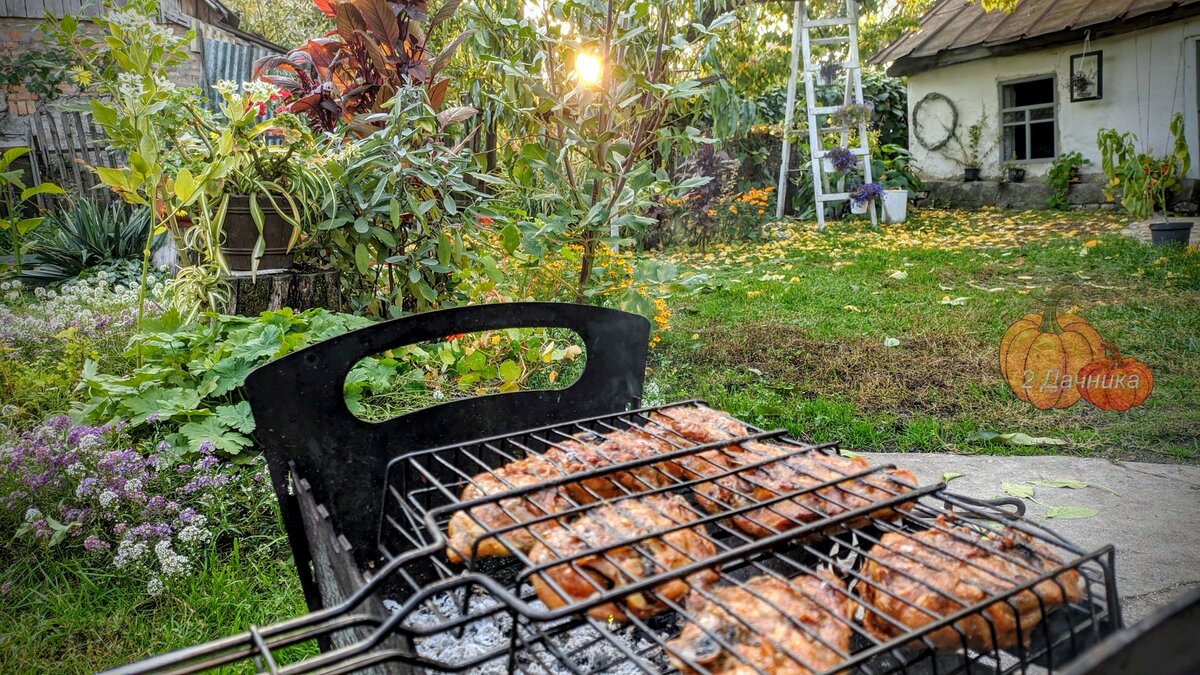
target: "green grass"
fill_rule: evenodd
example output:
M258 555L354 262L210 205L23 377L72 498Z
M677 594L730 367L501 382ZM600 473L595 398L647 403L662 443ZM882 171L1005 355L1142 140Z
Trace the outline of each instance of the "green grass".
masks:
M716 247L704 252L678 252L665 256L680 266L682 276L706 274L702 291L674 297L672 325L656 352L650 392L660 400L697 397L768 427L783 427L805 440L842 442L848 449L1040 454L1050 452L1154 461L1200 461L1200 282L1200 257L1194 250L1154 248L1119 234L1120 220L1096 214L1008 213L991 210L980 212L926 212L908 224L871 233L866 225L834 225L820 235L809 225L796 226L788 239L768 243ZM1016 398L999 376L998 353L1005 328L1027 312L1041 312L1045 291L1065 284L1073 288L1066 304L1123 351L1154 369L1154 392L1144 405L1124 413L1099 410L1082 401L1067 410L1040 411ZM987 430L1067 439L1068 446L1011 446L967 441L972 433ZM899 339L899 346L885 347L886 338Z
M244 631L251 625L269 624L307 612L294 568L288 556L277 554L287 546L250 547L234 544L225 551L211 550L208 560L197 561L195 574L159 599L147 597L142 588L131 585L118 570L97 568L80 559L58 560L48 555L4 553L8 559L0 572L0 584L11 581L11 588L0 599L0 673L91 672ZM303 644L282 651L276 656L285 663L317 652L315 644Z

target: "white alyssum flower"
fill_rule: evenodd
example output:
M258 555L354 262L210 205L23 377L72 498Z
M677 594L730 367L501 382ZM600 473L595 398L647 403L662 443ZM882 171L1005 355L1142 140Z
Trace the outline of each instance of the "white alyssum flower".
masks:
M24 518L26 523L31 523L42 518L42 512L35 507L30 507L26 512Z
M144 556L149 550L146 542L138 540L124 539L118 545L116 554L113 560L114 567L121 569L127 565L138 560Z
M101 506L106 508L118 499L118 495L114 492L110 490L105 490L99 495L98 500Z
M162 593L164 589L164 585L161 579L156 576L152 576L147 583L147 593L151 596L156 596Z
M205 541L209 538L210 534L206 529L203 529L193 524L185 527L178 533L177 538L183 542L201 542Z
M183 574L190 570L190 562L189 558L176 552L171 546L170 541L164 539L159 541L155 546L155 553L158 559L163 575L167 577L171 577Z

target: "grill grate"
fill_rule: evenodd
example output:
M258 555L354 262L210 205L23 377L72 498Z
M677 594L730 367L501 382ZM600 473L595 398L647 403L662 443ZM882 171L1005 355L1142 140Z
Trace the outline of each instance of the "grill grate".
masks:
M627 622L637 637L627 638L625 624L587 616L590 611L720 565L718 587L746 588L755 576L780 581L833 569L851 585L836 592L846 600L862 604L864 592L888 598L925 618L917 631L881 612L872 612L897 638L866 631L861 622L866 610L836 618L852 636L847 647L828 644L810 627L795 622L792 627L837 656L843 669L857 667L869 672L908 672L923 661L932 666L936 650L958 647L962 655L957 666L940 661L937 672L963 672L983 666L994 672L1017 672L1036 662L1054 668L1114 628L1118 614L1112 588L1112 550L1081 551L1049 532L1004 511L943 492L944 485L887 487L888 465L842 472L798 490L761 498L764 487L747 478L760 495L737 494L750 503L709 512L688 502L694 518L646 533L647 539L698 528L716 553L695 559L677 546L670 547L688 562L669 571L656 564L644 578L628 575L613 589L593 580L591 597L550 610L527 582L565 564L581 574L580 561L598 558L616 566L612 551L631 548L643 560L655 560L649 549L623 540L538 562L511 540L515 531L532 531L536 542L549 546L536 525L565 527L604 508L667 494L694 495L694 488L723 478L746 477L752 468L771 468L798 458L836 463L834 446L810 446L785 438L782 432L747 428L747 433L704 444L689 440L655 420L679 404L605 416L406 455L389 464L380 546L388 559L441 548L451 515L490 505L516 521L497 530L478 517L474 522L513 549L511 557L481 558L465 552L466 570L494 583L465 582L456 592L457 611L432 610L443 633L456 631L466 622L515 621L517 634L490 654L493 660L536 672L661 671L669 668L663 652L674 655L677 666L705 673L705 667L667 645L683 625L702 617L680 601L659 599L669 611L651 618L628 613ZM1019 579L998 574L963 554L941 551L946 561L1009 589L975 605L958 603L962 611L937 613L915 604L863 572L866 561L924 588L923 594L951 603L956 599L887 561L906 557L893 543L896 537L931 531L976 553L1015 534L1039 545L1032 561L1015 553L986 549L1022 573ZM551 449L565 450L570 439L638 429L670 445L670 451L571 475L564 467L556 478L467 501L458 498L467 486L481 487L481 476L504 482L503 466L527 457L546 457ZM663 468L669 461L748 441L771 441L781 453L733 468L682 479ZM835 515L756 537L730 524L730 519L794 501L800 496L825 503ZM512 507L549 488L584 485L598 478L622 493L605 501L589 489L590 503L569 499L569 508L524 519ZM431 564L416 574L406 574L404 587L423 587L435 578L453 579L462 572L437 553L426 557ZM1032 600L1043 619L1028 629L1018 622L1007 651L995 645L1006 642L1004 628L994 625ZM1078 598L1057 609L1043 594L1068 596L1063 569L1079 573ZM864 496L864 480L886 494L856 509L839 500L840 495ZM692 594L735 616L739 609L726 606L712 589L687 581ZM983 650L963 622L982 615L986 635ZM463 611L472 597L489 599L484 614ZM807 666L804 656L774 644L790 661ZM453 670L487 662L478 656L469 662L444 663ZM980 609L999 602L1013 609L979 615ZM606 647L600 660L580 632ZM750 592L768 609L786 617L784 609ZM708 633L729 652L736 647ZM548 582L562 599L570 594ZM955 567L938 570L953 575Z
M684 410L711 411L696 401L606 415L401 455L387 465L378 540L383 562L357 594L336 607L144 664L179 666L184 673L252 657L263 672L349 672L385 662L442 672L621 673L684 671L789 672L949 673L1052 671L1121 625L1110 547L1086 552L1000 505L946 493L944 484L918 486L905 471L846 460L833 445L809 445L734 421L720 438L690 439L664 421ZM588 471L570 473L555 461L579 442L593 448L621 432L643 435L663 445L641 457L613 456ZM352 626L361 631L341 647L300 663L276 666L271 651L308 639L348 634ZM449 562L448 524L454 516L472 518L481 532L457 551L464 564ZM551 463L558 472L526 485L513 483L503 467L525 460ZM733 444L771 451L737 464L709 461L712 470L695 470L701 458L720 458ZM622 538L604 513L649 514L631 525L640 536ZM981 590L975 600L947 594L947 577ZM799 639L779 639L753 617L767 615ZM791 471L804 478L785 492L767 478ZM591 585L573 593L557 582L556 569ZM483 557L485 539L502 542L512 555ZM534 501L549 490L563 499L548 513ZM571 551L553 548L568 532L585 542ZM795 607L824 607L818 621L805 621ZM387 597L390 615L361 611ZM843 581L821 584L802 580L832 573ZM480 511L514 521L497 528ZM747 653L774 653L771 668ZM638 595L656 608L636 612ZM600 567L611 570L608 578L587 573ZM767 588L786 590L787 605ZM683 585L688 595L662 592ZM480 496L461 500L468 486ZM943 542L922 548L923 537ZM702 547L702 556L680 542ZM845 612L830 611L841 600Z

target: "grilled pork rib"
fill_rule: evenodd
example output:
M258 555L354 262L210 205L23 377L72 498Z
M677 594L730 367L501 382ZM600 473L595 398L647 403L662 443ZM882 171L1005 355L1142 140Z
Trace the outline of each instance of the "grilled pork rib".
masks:
M679 636L666 643L672 665L683 673L697 672L692 663L713 674L786 673L790 675L806 675L835 667L848 656L852 620L856 604L846 593L845 585L830 572L823 570L817 575L801 575L786 581L772 576L756 576L739 586L720 587L706 594L694 593L688 600L688 613L692 620L685 624Z
M972 605L980 604L1062 566L1062 562L1046 547L1018 529L1005 528L998 534L981 535L970 527L949 525L944 517L939 517L936 527L913 534L889 532L871 550L860 572L869 583L858 583L856 590L867 610L862 625L883 642L910 630L915 630ZM1075 569L1069 569L1005 600L997 601L947 627L934 631L929 637L936 648L950 650L966 647L980 651L1015 647L1018 642L1018 625L1023 642L1043 617L1041 607L1047 610L1082 599L1082 577Z
M603 499L609 499L670 485L681 470L672 462L657 462L556 487L504 498L453 514L448 525L450 544L447 556L452 562L459 563L472 557L506 556L529 551L536 541L535 533L553 525L546 521L527 528L509 530L497 538L485 538L493 531ZM554 444L541 456L533 455L476 475L460 494L460 501L466 501L485 496L526 489L562 476L588 472L614 465L657 456L675 448L639 429L626 429L605 434L584 433ZM481 540L477 549L473 550L476 540Z
M869 469L869 463L861 457L850 458L816 452L796 453L795 449L764 441L748 441L679 458L677 462L688 480L719 474L756 463L761 465L693 486L699 503L712 514L770 501L764 508L749 510L731 518L732 524L752 537L761 538L819 520L862 508L912 490L916 485L916 476L906 469L890 469L875 475L845 480L813 491L813 486ZM674 407L650 414L653 421L694 442L709 443L749 434L749 430L737 420L723 413L703 408ZM874 512L870 516L887 518L896 514L889 508ZM771 502L775 498L798 492L795 497ZM863 524L860 519L843 525L853 527ZM912 505L902 504L895 509L907 511Z
M487 536L497 530L569 509L573 505L555 488L548 488L523 495L503 498L453 513L448 524L449 545L446 554L451 562L460 563L469 558L513 555L516 551L527 552L536 542L535 533L554 525L546 520L528 528L513 529L494 537ZM530 487L562 476L558 468L541 457L531 456L475 476L462 492L461 501L475 500L481 497Z
M533 565L549 565L545 569L533 574L531 580L538 597L551 609L577 603L597 594L709 558L716 553L715 545L707 539L702 527L667 530L697 520L696 512L679 496L657 494L600 505L569 525L560 525L546 532L543 543L538 543L528 554ZM654 587L652 592L633 593L623 599L623 608L611 602L593 608L587 613L595 618L624 620L626 611L644 619L667 609L662 600L679 601L692 587L709 585L716 579L715 571L703 570L682 579L666 581ZM580 554L586 555L555 565L554 561ZM594 552L612 546L616 548Z

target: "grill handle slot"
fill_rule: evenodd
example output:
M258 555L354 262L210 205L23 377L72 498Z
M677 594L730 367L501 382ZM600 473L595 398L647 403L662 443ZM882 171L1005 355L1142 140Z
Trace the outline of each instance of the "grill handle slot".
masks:
M405 453L635 408L640 403L651 323L642 316L610 309L567 303L503 303L440 310L372 325L316 344L259 367L249 375L243 389L256 421L255 440L265 453L298 570L312 609L323 606L310 571L309 543L289 479L290 465L311 484L313 498L328 509L333 524L349 543L360 570L379 562L377 543L387 462ZM566 328L577 333L585 344L586 364L577 382L563 389L496 394L443 403L381 422L366 422L355 417L345 405L343 386L347 374L362 359L393 348L440 339L449 335L499 329L536 327Z

